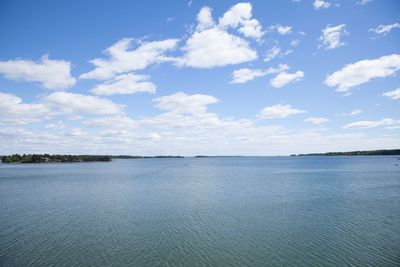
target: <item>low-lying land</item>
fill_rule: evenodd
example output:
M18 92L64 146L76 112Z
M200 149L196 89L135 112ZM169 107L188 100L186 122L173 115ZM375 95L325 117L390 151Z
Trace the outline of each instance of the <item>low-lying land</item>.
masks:
M14 155L1 156L1 161L4 163L48 163L71 162L95 162L99 161L106 162L112 160L112 156L106 155L61 155L39 154L12 154Z
M292 155L293 156L365 156L384 155L400 155L400 149L387 149L385 150L379 150L359 151L341 152L337 152L317 153L304 154Z

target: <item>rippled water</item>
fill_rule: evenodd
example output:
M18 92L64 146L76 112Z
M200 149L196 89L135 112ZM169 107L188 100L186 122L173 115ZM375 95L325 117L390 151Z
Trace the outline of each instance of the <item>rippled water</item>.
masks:
M257 158L213 158L118 160L108 163L36 164L0 164L0 266L238 266L400 266L400 165L400 160L394 157L261 157Z

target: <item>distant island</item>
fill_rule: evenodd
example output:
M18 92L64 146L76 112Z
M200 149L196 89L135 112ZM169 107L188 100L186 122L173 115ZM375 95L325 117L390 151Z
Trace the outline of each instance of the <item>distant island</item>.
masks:
M106 155L61 155L39 154L12 154L14 155L1 156L1 161L4 163L53 163L74 162L108 162L112 160L112 156Z
M122 155L115 155L117 156L112 156L113 159L145 159L160 158L164 159L165 158L185 158L182 156L173 156L169 155L165 156L140 156Z
M341 152L337 152L317 153L304 154L290 155L293 156L379 156L396 155L400 155L400 149L388 149L386 150L379 150L359 151Z

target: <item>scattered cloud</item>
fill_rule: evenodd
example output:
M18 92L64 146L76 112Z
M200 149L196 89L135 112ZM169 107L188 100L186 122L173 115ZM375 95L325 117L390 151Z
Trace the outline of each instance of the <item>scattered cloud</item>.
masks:
M146 42L138 40L136 49L130 50L133 39L129 38L125 38L120 40L110 47L105 50L105 54L110 58L106 59L97 58L90 61L95 67L95 69L89 72L81 74L79 78L84 79L106 80L112 78L118 74L144 69L152 64L173 60L165 56L166 52L174 49L177 45L179 39L169 39L161 41Z
M179 92L174 94L157 98L152 101L155 102L157 107L163 110L166 110L173 113L186 114L195 114L202 113L206 112L208 105L213 104L219 102L219 100L213 96L207 95L198 94L188 95L182 92Z
M356 3L359 5L364 5L373 1L374 0L358 0Z
M121 115L117 115L113 116L110 116L91 119L84 121L84 124L91 127L99 127L109 129L129 129L138 127L137 122L133 119L127 116Z
M66 128L67 126L61 121L55 121L57 122L53 122L45 125L44 128L46 129L57 130L61 130Z
M309 122L315 125L318 125L326 123L330 121L329 119L321 117L310 117L308 118L303 121L308 122Z
M143 92L151 93L155 93L157 87L153 83L149 82L149 76L145 75L140 75L132 73L127 74L122 74L117 76L113 79L106 82L98 85L91 89L91 92L97 95L103 95L124 94L131 94Z
M285 64L280 64L277 68L273 68L271 67L265 70L255 69L244 68L233 71L232 75L232 79L230 83L237 84L245 83L254 79L258 77L261 77L270 74L278 73L289 69L289 66Z
M314 0L313 5L313 6L316 10L329 8L331 5L331 3L325 0Z
M327 50L332 49L334 49L342 46L346 44L340 39L344 36L349 34L348 33L345 28L346 28L345 24L341 24L336 26L332 26L328 25L326 28L322 29L322 34L319 39L320 43L319 47Z
M76 79L71 76L71 63L63 60L53 60L49 59L48 55L44 55L39 61L23 60L16 60L0 61L0 74L4 75L5 78L16 81L20 81L37 82L41 83L43 87L54 90L59 89L65 89L72 86L76 83Z
M291 26L287 26L278 24L277 25L271 26L269 27L269 31L274 31L275 29L277 33L281 35L286 35L292 33L292 28Z
M356 109L354 110L347 115L352 116L354 116L359 114L363 112L362 111L361 109Z
M333 87L337 87L336 91L341 92L346 92L351 88L368 82L372 79L377 78L383 78L395 74L400 68L400 54L391 54L393 55L383 56L379 58L370 60L363 60L353 63L347 65L341 69L327 76L326 80L323 82L328 86Z
M389 33L391 31L395 29L399 29L400 27L400 23L392 23L394 24L382 25L377 26L379 27L369 29L369 32L373 32L377 34L380 34L385 35Z
M345 129L363 129L374 128L384 126L391 126L395 125L400 124L400 120L396 120L389 118L384 118L384 119L373 121L359 121L353 122L342 127Z
M299 45L300 41L299 39L295 39L291 41L290 44L290 45L295 47Z
M274 45L272 48L266 51L266 55L264 59L264 62L268 62L272 60L277 57L282 57L287 55L293 52L293 50L289 50L283 51L281 49L278 45Z
M46 96L43 100L45 105L50 108L54 110L58 111L62 113L72 113L93 115L116 114L121 112L124 106L115 103L110 100L93 96L72 93L64 92L56 92Z
M43 120L48 114L49 110L46 106L40 103L36 104L32 104L24 103L22 99L12 94L4 93L0 92L0 124L25 124Z
M304 76L304 72L302 71L297 71L293 73L289 73L285 71L281 72L277 75L277 76L270 80L270 85L276 88L279 88L291 83L301 80Z
M259 112L258 117L261 119L266 119L283 118L290 117L288 116L305 113L306 111L298 109L292 108L291 105L286 104L286 105L279 104L271 106L267 107L266 107Z
M384 93L383 96L390 98L395 100L400 99L400 88L399 88L395 89L395 90Z

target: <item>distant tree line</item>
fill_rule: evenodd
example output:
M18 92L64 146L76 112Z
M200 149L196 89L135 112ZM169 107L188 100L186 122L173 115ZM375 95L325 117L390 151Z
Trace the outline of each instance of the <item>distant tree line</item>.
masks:
M157 158L185 158L182 156L173 156L169 155L163 156L140 156L122 155L114 155L116 156L112 156L112 158L117 159L140 159Z
M39 154L13 154L6 156L1 156L1 161L4 163L34 163L57 162L85 162L106 161L111 161L113 157L106 155L61 155Z
M315 153L307 154L299 154L296 156L365 156L384 155L400 155L400 149L391 149L389 150L380 150L360 151L340 152Z

